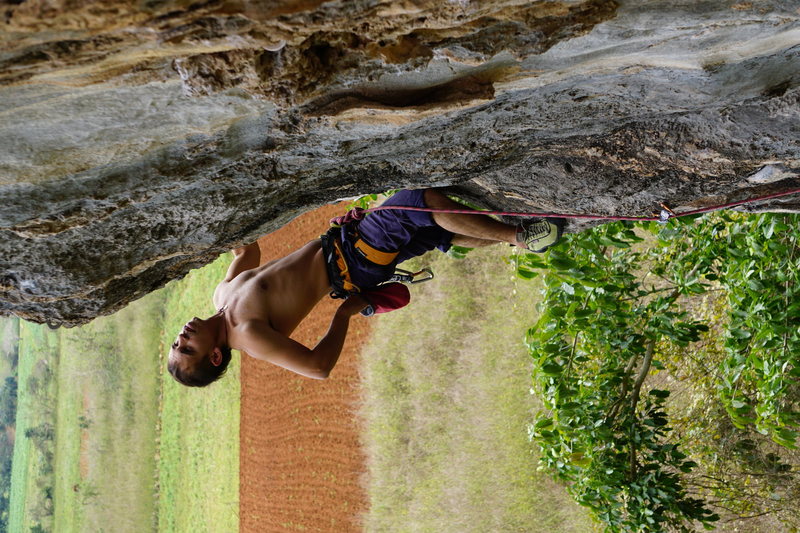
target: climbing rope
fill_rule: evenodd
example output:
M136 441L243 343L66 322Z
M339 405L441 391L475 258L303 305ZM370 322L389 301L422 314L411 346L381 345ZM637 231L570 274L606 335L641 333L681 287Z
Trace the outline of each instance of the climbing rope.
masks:
M331 223L339 225L354 220L360 220L366 213L384 210L402 210L438 213L477 215L492 215L518 217L560 218L601 220L652 221L666 223L669 219L705 213L751 203L800 193L800 188L766 195L753 198L676 213L663 204L660 215L644 216L626 216L604 215L571 213L535 212L521 212L463 209L446 209L397 205L379 206L367 209L356 208L346 215L332 219Z

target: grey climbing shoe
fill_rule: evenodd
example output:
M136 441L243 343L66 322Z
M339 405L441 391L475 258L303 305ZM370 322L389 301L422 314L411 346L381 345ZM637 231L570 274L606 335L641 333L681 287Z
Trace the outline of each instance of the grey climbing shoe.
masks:
M563 218L533 218L522 222L518 225L516 238L519 243L532 252L541 253L545 251L551 246L557 243L562 235L566 220Z

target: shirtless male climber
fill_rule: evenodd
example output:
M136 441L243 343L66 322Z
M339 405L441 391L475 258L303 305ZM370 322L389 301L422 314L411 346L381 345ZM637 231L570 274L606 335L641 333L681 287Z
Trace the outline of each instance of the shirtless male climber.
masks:
M348 329L350 318L370 305L363 295L391 277L397 264L436 248L445 251L452 245L477 247L504 242L540 253L559 240L564 223L563 219L533 219L516 226L503 223L487 216L392 209L369 213L361 222L345 224L284 257L259 266L260 252L257 242L232 251L235 257L224 279L216 287L212 300L218 312L206 319L194 318L182 328L169 352L168 369L176 380L187 386L205 386L220 378L231 359L232 348L311 378L326 379L338 360ZM333 316L328 331L312 350L288 337L319 301L329 293L345 298ZM465 209L436 190L400 190L382 205L425 207L440 209Z

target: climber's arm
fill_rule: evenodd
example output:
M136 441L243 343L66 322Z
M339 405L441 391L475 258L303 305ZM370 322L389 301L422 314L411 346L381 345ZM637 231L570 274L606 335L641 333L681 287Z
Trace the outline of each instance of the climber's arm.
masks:
M342 350L351 318L366 307L366 301L357 296L351 296L342 303L334 314L327 332L312 350L272 328L268 320L252 320L239 324L235 331L235 348L247 353L251 356L274 364L301 375L316 379L326 379L337 362Z
M248 245L231 250L235 257L228 270L224 282L230 282L242 272L258 267L260 262L260 249L258 243L255 242Z
M225 296L228 290L229 282L236 278L239 274L248 270L258 267L260 262L260 249L257 243L253 243L233 250L234 258L227 272L225 278L216 286L212 300L215 306L218 309L223 305Z

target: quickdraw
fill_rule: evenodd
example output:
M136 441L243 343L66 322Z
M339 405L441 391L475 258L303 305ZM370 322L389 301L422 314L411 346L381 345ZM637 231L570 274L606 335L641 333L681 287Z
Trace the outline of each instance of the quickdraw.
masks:
M429 281L434 278L434 274L431 268L427 267L415 272L413 272L399 268L396 268L395 273L387 282L399 282L415 284Z

